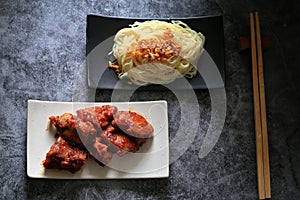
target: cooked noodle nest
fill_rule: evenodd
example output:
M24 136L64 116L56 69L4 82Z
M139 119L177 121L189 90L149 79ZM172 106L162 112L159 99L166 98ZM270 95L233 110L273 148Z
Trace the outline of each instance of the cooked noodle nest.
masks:
M120 72L118 75L120 79L127 77L136 85L159 84L166 84L171 82L180 77L193 78L197 73L196 63L203 50L203 46L206 38L199 32L194 31L186 24L181 21L174 21L168 22L156 20L150 20L152 21L136 22L128 28L124 28L117 32L115 36L112 52L117 61Z

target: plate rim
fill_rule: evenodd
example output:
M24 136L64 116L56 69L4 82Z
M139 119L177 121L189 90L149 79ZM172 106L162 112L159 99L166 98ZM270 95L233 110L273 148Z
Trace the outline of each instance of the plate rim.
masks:
M204 15L194 16L189 16L183 17L185 16L177 17L137 17L119 16L112 16L108 15L98 14L90 13L92 14L87 14L87 16L91 16L107 18L118 19L128 19L132 20L136 19L147 20L155 19L160 20L158 19L164 20L181 19L198 19L205 18L222 17L223 19L223 15L221 14Z

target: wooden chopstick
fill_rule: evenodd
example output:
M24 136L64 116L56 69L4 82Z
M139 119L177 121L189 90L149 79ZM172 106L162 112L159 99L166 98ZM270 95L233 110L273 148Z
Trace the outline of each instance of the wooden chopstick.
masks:
M262 52L262 46L260 28L258 12L255 12L256 26L257 47L258 68L259 89L261 117L261 123L263 146L263 158L264 170L265 190L265 198L271 198L271 194L270 175L269 159L268 140L267 124L266 113L265 90L264 81L263 63Z
M260 111L259 95L258 80L257 63L256 42L256 36L255 31L254 18L253 13L250 13L250 21L251 41L251 45L252 67L253 90L254 112L255 121L256 141L256 146L257 168L258 190L259 199L264 199L265 197L264 180L263 171L263 166L262 141Z
M258 14L256 11L255 16L255 21L253 13L250 13L250 20L251 42L252 68L253 86L254 113L255 118L256 144L257 170L258 185L258 189L259 199L271 198L270 175L269 162L268 141L267 128L266 117L265 94L264 86L263 65L262 52L261 39L260 28Z

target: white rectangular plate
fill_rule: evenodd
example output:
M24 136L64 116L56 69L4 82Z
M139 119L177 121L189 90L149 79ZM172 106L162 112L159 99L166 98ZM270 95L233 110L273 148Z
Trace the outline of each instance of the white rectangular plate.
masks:
M28 100L27 142L27 175L32 178L45 178L68 179L122 179L145 178L164 178L169 176L169 150L168 127L167 102L163 101L131 102L102 103L62 102L56 102L32 100ZM118 107L118 110L130 110L138 113L142 115L151 123L154 128L154 137L148 140L138 152L127 154L122 157L114 155L108 166L102 167L93 160L89 158L81 170L73 174L64 170L49 169L45 170L42 165L42 163L55 140L53 131L47 130L48 122L50 116L54 116L61 115L66 112L76 114L76 110L89 107L96 106L107 105L114 105Z

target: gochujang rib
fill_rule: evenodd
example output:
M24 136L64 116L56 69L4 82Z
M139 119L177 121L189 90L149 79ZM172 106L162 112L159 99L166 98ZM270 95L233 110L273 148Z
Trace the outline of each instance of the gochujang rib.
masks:
M104 138L105 138L108 143L112 144L112 145L116 151L117 155L121 156L125 154L127 152L134 152L138 151L139 147L140 147L137 143L132 140L126 135L119 130L111 126L110 126L100 135Z
M130 111L118 111L114 116L114 120L112 123L113 126L116 126L123 130L123 131L129 135L139 138L148 138L153 136L154 129L153 128L151 124L142 116L134 112Z
M84 121L89 121L94 124L97 128L102 129L108 126L111 122L113 118L113 116L117 111L117 107L108 105L103 105L105 106L98 106L82 109L77 111L77 116Z
M101 165L105 165L110 161L112 157L112 153L108 151L108 146L104 143L100 137L96 137L93 144L91 148L89 148L89 152L92 157Z
M61 137L58 137L55 142L51 147L49 152L47 153L46 158L43 162L43 166L47 169L61 169L71 171L69 172L74 173L81 169L82 166L86 163L87 155L84 151L79 150L78 148L74 148L70 147L68 143Z
M66 113L60 116L53 116L49 117L50 121L50 124L53 124L56 128L57 130L56 135L62 137L73 145L78 145L82 147L86 144L83 143L89 142L88 141L92 135L93 136L97 131L94 127L92 123L88 121L85 122L69 113Z

